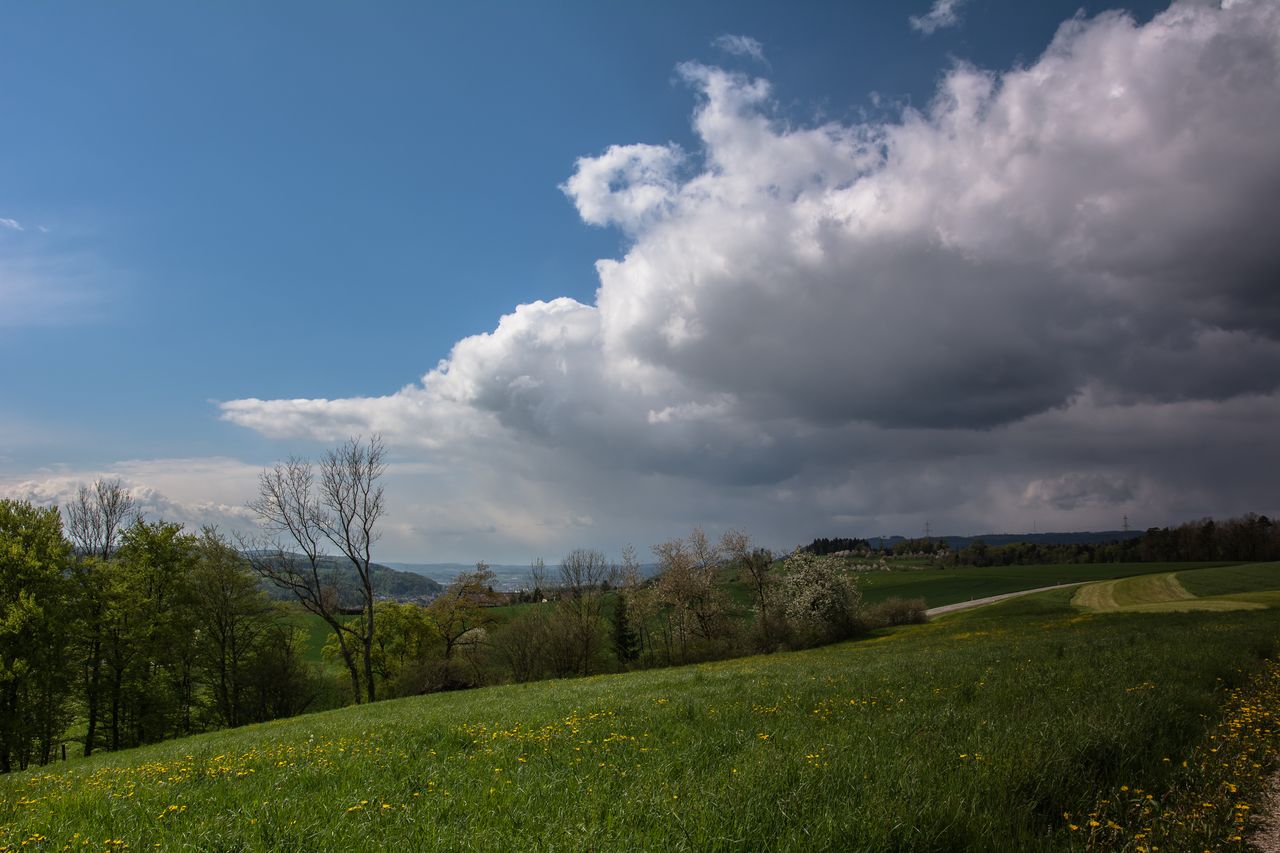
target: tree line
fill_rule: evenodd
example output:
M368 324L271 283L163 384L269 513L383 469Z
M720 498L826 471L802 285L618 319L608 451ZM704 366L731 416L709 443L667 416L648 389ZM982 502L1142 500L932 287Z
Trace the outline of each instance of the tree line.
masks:
M961 549L936 555L940 564L982 566L1088 563L1151 562L1271 561L1280 559L1280 525L1266 516L1252 513L1222 521L1206 518L1171 527L1151 528L1136 537L1102 543L1051 544L1035 543L1014 543L992 547L978 540Z
M854 635L880 616L861 607L857 588L839 560L800 551L781 561L734 531L713 542L700 529L653 547L660 573L645 580L631 548L617 564L592 549L571 550L552 571L536 560L529 580L537 602L512 609L484 563L460 575L429 606L376 599L371 581L362 602L342 604L332 577L319 568L326 543L356 552L350 570L358 572L376 535L377 481L381 459L377 443L343 445L328 464L356 448L355 492L322 475L308 478L309 464L296 460L263 474L263 493L288 495L293 516L278 514L284 534L271 550L262 539L230 541L212 527L193 534L174 522L145 520L119 481L98 481L62 511L13 500L0 500L0 773L65 758L67 742L86 755L353 702L491 684L670 665L830 642ZM317 617L330 631L325 653L343 674L340 682L308 663L300 607ZM269 600L263 582L291 589L297 608ZM291 531L300 533L306 549L282 560L284 545L299 546ZM336 500L354 494L358 512Z
M102 481L81 490L63 520L57 508L38 508L26 502L0 499L0 773L64 758L67 740L78 742L82 754L125 748L201 731L293 715L309 708L324 689L304 660L305 634L286 610L268 600L240 553L213 528L189 534L177 523L144 520L118 481Z
M567 554L553 570L537 559L531 567L529 586L522 595L506 596L494 591L495 576L483 562L461 574L428 606L389 602L376 603L374 674L385 697L509 682L522 682L673 665L816 645L845 639L875 625L923 620L922 602L864 608L854 579L840 560L799 550L781 561L768 551L753 547L747 534L732 531L714 541L697 527L687 536L654 545L657 575L643 579L634 549L627 548L616 564L594 549L577 549ZM325 651L336 660L341 651L332 640Z

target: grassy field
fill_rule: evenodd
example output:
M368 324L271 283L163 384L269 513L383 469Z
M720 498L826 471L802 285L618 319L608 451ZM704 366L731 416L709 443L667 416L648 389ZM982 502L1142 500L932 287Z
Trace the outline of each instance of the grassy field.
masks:
M1280 604L1280 563L1242 565L1158 573L1091 584L1079 588L1071 601L1075 606L1098 612L1114 611L1159 612L1202 610L1213 611L1260 609Z
M1273 590L1280 588L1280 562L1240 565L1220 568L1209 571L1180 572L1179 581L1191 594L1198 596L1213 596Z
M1108 580L1146 574L1173 569L1186 570L1234 564L1207 563L1163 564L1141 563L1119 564L1083 564L989 567L959 567L945 570L929 569L865 573L858 575L864 601L874 603L896 596L911 598L922 597L930 608L991 596L1065 583Z
M320 849L669 849L1082 850L1081 815L1098 814L1099 791L1174 791L1232 688L1244 684L1275 651L1280 610L1174 613L1087 613L1071 606L1074 591L1061 589L823 649L675 669L477 690L381 703L183 740L0 779L0 848L29 842L51 849L315 850Z

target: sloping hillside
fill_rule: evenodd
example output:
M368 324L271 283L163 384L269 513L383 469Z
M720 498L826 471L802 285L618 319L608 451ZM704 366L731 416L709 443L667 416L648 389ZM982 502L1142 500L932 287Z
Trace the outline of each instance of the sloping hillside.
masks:
M440 593L444 587L437 581L416 573L398 570L385 565L375 563L371 565L375 596L402 601L431 598ZM340 601L347 606L355 606L360 602L358 580L355 570L347 558L327 556L321 558L321 573L323 578L338 589ZM285 601L293 600L292 594L264 580L261 586L273 599ZM299 555L285 555L299 561L304 559ZM257 559L264 559L260 554Z
M381 703L184 740L0 779L0 847L39 837L58 848L86 838L141 847L241 850L390 849L913 849L1079 850L1083 818L1108 791L1136 788L1159 795L1189 786L1183 766L1218 715L1224 684L1244 684L1280 636L1280 611L1085 614L1070 605L1073 590L1061 590L817 650L650 672L484 689ZM1231 816L1254 794L1243 776L1200 797Z

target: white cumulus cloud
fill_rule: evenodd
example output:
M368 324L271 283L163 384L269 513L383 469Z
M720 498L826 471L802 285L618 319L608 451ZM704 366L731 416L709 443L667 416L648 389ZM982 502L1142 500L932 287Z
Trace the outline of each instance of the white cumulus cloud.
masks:
M518 306L489 333L464 339L416 384L382 396L328 400L235 400L222 404L223 418L272 436L330 440L378 430L395 445L456 473L468 500L488 517L520 516L514 496L599 520L638 509L657 483L683 483L687 500L668 497L662 513L718 500L724 512L753 512L790 531L812 519L909 519L933 512L961 524L987 517L1022 518L1031 504L1088 519L1148 498L1153 514L1193 505L1173 462L1172 416L1206 428L1220 417L1237 448L1259 453L1250 410L1274 411L1280 379L1280 252L1271 233L1280 157L1280 4L1237 1L1229 9L1183 1L1142 26L1119 12L1066 22L1039 60L1003 73L959 64L947 74L930 106L873 124L780 121L767 80L691 63L678 70L695 92L696 151L654 144L621 144L579 160L563 188L586 224L619 227L630 239L624 256L597 262L600 284L594 305L563 299ZM1147 448L1110 464L1129 466L1123 480L1089 479L1109 453L1098 436ZM1228 494L1222 467L1204 470L1204 501ZM1132 435L1107 434L1110 421L1123 422ZM1233 483L1253 495L1247 471ZM539 526L525 511L522 536Z

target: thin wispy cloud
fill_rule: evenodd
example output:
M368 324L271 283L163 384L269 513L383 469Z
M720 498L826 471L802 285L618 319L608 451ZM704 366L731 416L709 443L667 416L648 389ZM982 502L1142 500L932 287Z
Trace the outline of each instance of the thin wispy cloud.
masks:
M22 224L18 221L14 219L0 217L0 227L2 227L17 231L23 231L25 230Z
M911 28L927 35L941 29L957 26L961 21L958 11L966 0L936 0L929 12L923 15L913 15L908 18Z
M731 55L749 58L767 65L762 43L756 39L745 35L723 34L712 41L712 46Z
M89 256L79 251L39 251L10 253L0 256L0 329L45 328L73 325L101 318L118 292L114 282L115 277Z

